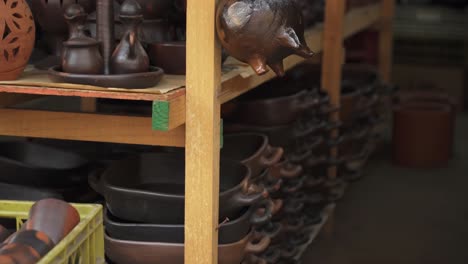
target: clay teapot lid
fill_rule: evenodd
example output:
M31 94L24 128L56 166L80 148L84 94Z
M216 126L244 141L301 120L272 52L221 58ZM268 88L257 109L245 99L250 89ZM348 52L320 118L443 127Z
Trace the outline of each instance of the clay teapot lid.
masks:
M134 0L126 0L122 3L120 11L120 17L135 18L143 17L143 12L141 6Z
M78 4L73 4L69 6L68 6L65 11L64 14L65 19L70 20L80 17L87 16L87 14L82 6Z

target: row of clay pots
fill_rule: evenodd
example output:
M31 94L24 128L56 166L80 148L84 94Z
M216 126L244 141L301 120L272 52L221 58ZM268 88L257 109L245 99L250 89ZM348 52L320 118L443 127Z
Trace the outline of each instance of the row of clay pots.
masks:
M142 154L113 164L101 174L90 177L91 184L106 197L107 209L105 220L106 232L106 253L110 260L117 264L136 263L154 263L154 259L159 259L163 263L183 263L184 222L184 177L185 173L183 151L175 149L166 149L162 152ZM240 263L247 255L260 254L266 250L271 240L270 236L252 231L252 227L267 223L283 204L280 200L272 201L268 196L280 189L283 177L295 177L298 168L289 165L282 157L283 152L282 148L272 148L265 136L256 134L226 135L222 154L220 192L219 263ZM140 173L132 183L128 176L136 171ZM151 254L146 253L142 256L139 252L146 252L151 249ZM135 208L134 204L141 204Z
M50 251L78 225L80 221L80 216L77 210L72 206L63 201L55 199L46 199L36 202L31 208L27 222L25 222L19 231L9 235L9 232L0 226L0 263L5 264L32 264L36 263Z

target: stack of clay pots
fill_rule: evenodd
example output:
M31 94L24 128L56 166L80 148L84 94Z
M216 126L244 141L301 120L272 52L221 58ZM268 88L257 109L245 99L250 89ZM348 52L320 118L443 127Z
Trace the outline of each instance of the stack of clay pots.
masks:
M106 169L90 175L89 181L93 188L105 197L106 207L104 222L106 230L105 243L105 251L110 263L123 264L131 264L162 263L184 263L184 233L185 177L184 154L182 149L166 149L159 152L139 154L114 162ZM272 148L265 137L251 134L228 137L226 141L227 153L223 154L220 167L219 226L219 263L230 264L239 264L245 259L249 259L266 251L272 240L268 234L255 231L257 227L269 224L273 215L282 208L282 201L269 198L280 189L282 174L290 175L294 172L284 165L279 165L275 171L268 168L282 160L282 148Z
M338 166L338 177L347 181L359 179L362 175L363 169L374 150L381 137L383 131L386 118L386 105L384 99L386 95L392 92L392 88L382 82L375 68L367 65L356 65L348 64L343 67L343 73L341 93L341 102L338 110L340 123L332 125L339 129L339 137L330 141L330 145L337 147L338 151L338 157L329 164ZM321 68L317 65L305 64L298 67L292 73L295 77L297 83L302 83L306 85L320 85L321 75Z
M261 259L271 263L281 263L298 260L301 246L308 244L310 236L315 226L321 222L321 211L328 202L336 199L340 196L336 191L337 184L327 181L326 171L323 167L330 162L328 155L329 143L326 138L333 126L324 118L331 110L328 103L328 97L317 89L305 88L295 81L293 76L287 76L283 79L277 79L265 84L251 92L226 105L224 109L225 117L224 127L227 133L249 133L262 134L269 139L269 144L275 147L281 147L284 151L284 156L280 163L296 173L290 175L280 174L282 185L278 192L272 193L272 197L278 200L282 200L283 206L273 217L271 222L257 228L257 232L269 235L272 239L272 243L266 253L251 258L249 263L256 263L255 260ZM273 166L269 170L278 178L277 167ZM327 150L322 153L322 148Z
M28 219L17 232L13 233L0 225L0 263L5 264L35 264L50 251L76 227L80 221L80 216L78 212L74 207L63 201L54 199L45 199L36 202L30 210Z

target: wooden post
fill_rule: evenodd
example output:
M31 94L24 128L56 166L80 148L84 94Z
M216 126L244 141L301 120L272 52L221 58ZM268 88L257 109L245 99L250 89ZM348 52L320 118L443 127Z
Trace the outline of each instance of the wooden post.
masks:
M330 102L333 107L339 107L341 98L341 89L342 67L344 60L343 37L344 39L344 20L346 1L344 0L327 0L326 3L323 46L324 48L322 60L322 88L326 90L330 97ZM337 168L331 168L329 172L329 178L333 179L337 177ZM339 121L339 113L332 113L329 119L333 122ZM331 152L331 157L338 157L338 148L333 148ZM338 137L339 130L332 131L332 138Z
M221 53L215 30L215 18L216 0L193 0L187 2L187 83L186 106L186 174L185 205L185 264L217 264L218 228L219 179L220 141L220 105L218 97L220 87L221 63Z
M380 33L379 36L379 69L382 79L387 82L391 82L393 59L393 20L395 9L395 0L382 0L381 7Z

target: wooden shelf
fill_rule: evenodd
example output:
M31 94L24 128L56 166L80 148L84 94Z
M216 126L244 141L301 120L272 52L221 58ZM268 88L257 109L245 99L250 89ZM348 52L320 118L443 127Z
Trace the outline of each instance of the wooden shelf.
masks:
M127 100L132 100L153 101L153 116L152 121L154 129L162 131L168 131L185 124L185 103L186 93L185 88L180 88L164 94L160 94L152 92L146 92L143 90L106 90L102 89L98 90L73 88L60 88L37 86L23 86L10 84L8 85L0 85L0 93L9 93L61 96L74 96L88 98L101 98ZM225 103L276 77L272 71L262 76L256 76L249 66L237 64L229 65L230 66L236 65L234 70L225 72L222 77L222 88L218 95L221 103ZM376 22L377 22L380 16L380 5L377 4L369 6L355 9L348 12L344 20L344 31L345 39L369 27ZM319 53L323 50L323 25L319 24L305 32L306 40L310 47L314 52ZM285 59L284 64L287 71L305 60L294 55Z

